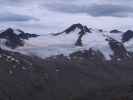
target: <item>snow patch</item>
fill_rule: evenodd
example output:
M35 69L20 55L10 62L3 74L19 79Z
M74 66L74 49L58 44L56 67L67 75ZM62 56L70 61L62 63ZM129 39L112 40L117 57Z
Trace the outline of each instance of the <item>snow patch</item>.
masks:
M133 52L133 39L130 39L130 40L124 43L125 48L126 46L127 51Z

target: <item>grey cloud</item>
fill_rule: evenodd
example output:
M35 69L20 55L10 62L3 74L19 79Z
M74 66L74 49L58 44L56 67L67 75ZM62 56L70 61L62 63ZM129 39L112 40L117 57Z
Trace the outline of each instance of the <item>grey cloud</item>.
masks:
M114 3L119 4L117 3L124 5L128 5L132 6L133 2L133 0L0 0L0 5L11 5L9 6L21 5L22 4L32 6L31 3L38 4L43 4L41 3L48 4L46 3L52 4L53 4L53 5L57 3L64 4L78 4L82 5L82 2L84 4L91 5L93 3L97 4L107 2L112 4L116 4Z
M111 5L107 4L109 5L93 5L89 7L86 8L86 12L89 14L93 16L113 16L120 17L124 17L128 16L128 13L133 13L133 8L129 6L115 5Z
M122 17L126 17L130 15L133 15L133 9L132 4L133 6L133 0L0 0L0 5L9 6L15 6L19 8L20 6L20 4L22 8L24 4L25 5L32 7L30 6L38 5L38 7L43 6L43 8L51 11L55 11L66 13L72 13L70 14L79 13L84 13L88 14L92 16L109 16ZM26 16L23 16L23 18L21 17L16 17L16 20L29 20L31 19ZM15 19L10 16L9 20L13 19ZM4 18L0 18L0 20L3 19L4 21ZM5 19L9 18L7 17L7 15ZM41 11L44 9L40 9ZM35 4L30 4L33 3ZM14 15L13 17L15 17ZM17 11L16 12L17 14Z
M133 6L133 0L0 0L0 5L4 5L5 4L9 6L17 6L23 4L21 5L26 5L30 6L35 5L39 5L39 7L43 5L43 6L49 10L62 12L67 13L86 13L92 16L110 16L125 17L129 15L128 13L133 13L133 9L132 4ZM35 4L30 4L33 3ZM100 2L100 6L99 4Z
M16 21L20 22L25 21L35 20L36 19L30 16L22 15L10 13L0 13L0 21L3 22L12 22Z
M111 16L120 17L124 17L128 16L128 13L133 13L133 8L129 6L120 5L106 4L96 4L85 6L87 5L82 5L66 4L58 4L60 3L52 5L50 4L45 4L44 6L50 10L58 11L68 13L86 13L92 16Z

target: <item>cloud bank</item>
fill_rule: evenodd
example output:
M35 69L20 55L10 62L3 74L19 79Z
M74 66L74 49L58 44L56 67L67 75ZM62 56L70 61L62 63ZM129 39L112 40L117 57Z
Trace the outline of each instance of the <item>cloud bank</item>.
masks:
M36 19L30 16L22 15L11 13L0 13L0 21L3 22L20 22L27 21L34 20Z

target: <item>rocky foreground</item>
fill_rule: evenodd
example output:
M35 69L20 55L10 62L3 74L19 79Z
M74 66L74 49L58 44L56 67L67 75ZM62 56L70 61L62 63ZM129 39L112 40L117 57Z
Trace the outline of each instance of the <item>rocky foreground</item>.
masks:
M117 61L118 60L106 61L104 59L102 59L102 56L100 55L100 53L92 51L90 54L90 51L87 52L87 50L85 56L84 53L79 53L83 55L79 57L78 53L71 54L71 57L70 58L63 56L64 55L54 56L54 57L50 57L44 60L34 56L30 57L18 53L0 50L0 100L133 100L133 81L132 80L133 79L132 76L133 76L132 70L133 70L132 64L133 65L133 58L125 59L123 60ZM91 53L93 52L93 55L91 55ZM89 56L86 56L87 53ZM94 54L98 54L94 56Z

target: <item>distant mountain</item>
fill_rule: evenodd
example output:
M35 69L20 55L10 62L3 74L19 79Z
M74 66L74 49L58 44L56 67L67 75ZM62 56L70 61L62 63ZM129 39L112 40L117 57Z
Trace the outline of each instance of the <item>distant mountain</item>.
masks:
M62 32L54 34L52 35L58 36L56 35L67 34L71 34L73 32L77 33L79 36L75 44L77 46L82 46L83 45L82 42L82 37L87 33L91 33L91 29L90 29L86 26L79 23L75 24L74 24L70 26L70 27L66 29Z
M0 33L0 41L2 46L4 46L4 45L8 47L13 49L14 48L18 47L19 46L23 46L24 45L24 41L22 40L29 39L30 38L40 36L35 34L26 33L20 30L15 30L11 28L9 28L5 30Z
M87 33L85 32L91 33L91 29L90 29L86 26L79 23L75 24L74 24L70 26L70 27L66 29L62 32L54 34L55 35L59 35L64 33L69 34L72 32L75 32L73 31L77 30L79 34L79 35L83 34ZM80 31L78 31L78 30L79 30Z

